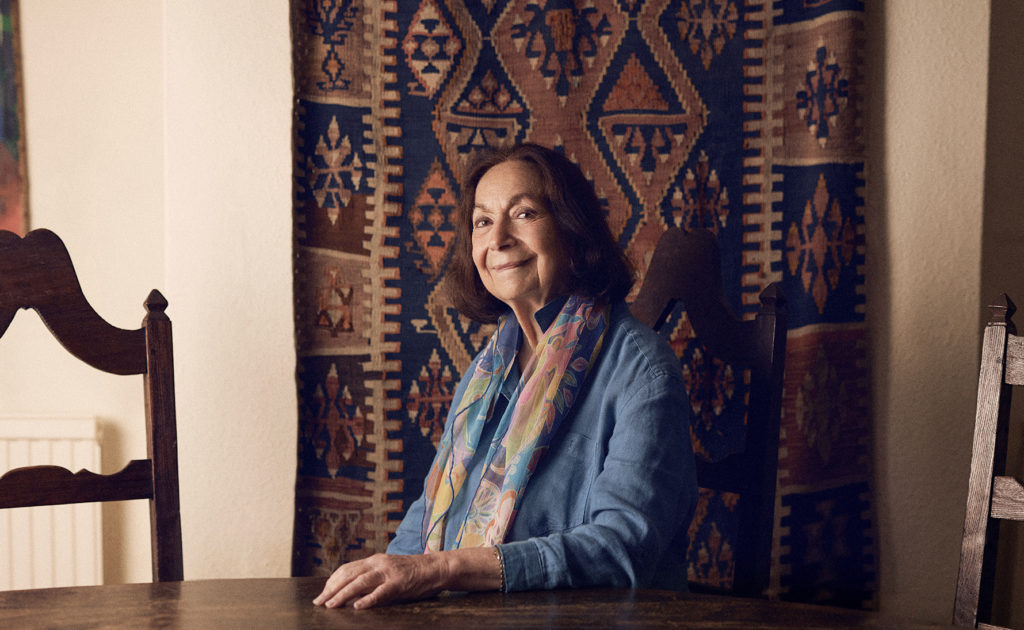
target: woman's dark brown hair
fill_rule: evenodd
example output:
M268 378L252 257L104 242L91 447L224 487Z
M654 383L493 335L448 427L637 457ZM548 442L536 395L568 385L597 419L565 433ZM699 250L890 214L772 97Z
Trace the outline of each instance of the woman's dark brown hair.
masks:
M472 216L477 185L487 171L503 162L517 160L531 165L535 168L543 187L541 195L556 224L558 240L567 251L570 277L567 284L569 292L588 296L600 302L608 303L624 298L633 283L632 267L610 232L601 206L592 186L577 165L558 152L535 144L526 143L484 153L475 161L465 177L459 204L453 256L447 272L448 292L454 306L465 316L480 322L493 323L509 308L485 289L479 277L472 258Z

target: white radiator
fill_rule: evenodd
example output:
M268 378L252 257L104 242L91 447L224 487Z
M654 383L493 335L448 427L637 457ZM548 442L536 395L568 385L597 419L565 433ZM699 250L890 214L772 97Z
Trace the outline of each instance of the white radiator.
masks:
M102 584L102 536L100 503L5 509L0 511L0 590ZM100 473L100 446L97 420L90 418L60 418L0 417L0 475L13 468L30 465L51 464L61 466L75 472L83 468Z

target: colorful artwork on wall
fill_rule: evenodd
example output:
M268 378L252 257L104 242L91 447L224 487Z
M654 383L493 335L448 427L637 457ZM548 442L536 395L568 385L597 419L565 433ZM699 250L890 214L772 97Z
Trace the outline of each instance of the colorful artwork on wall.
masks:
M24 234L28 227L27 187L23 104L20 47L18 32L18 0L0 0L0 81L0 228Z

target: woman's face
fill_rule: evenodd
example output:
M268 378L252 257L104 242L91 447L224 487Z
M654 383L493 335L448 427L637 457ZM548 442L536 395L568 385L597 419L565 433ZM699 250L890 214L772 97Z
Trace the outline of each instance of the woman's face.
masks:
M543 188L535 168L527 162L509 160L490 168L481 178L476 188L472 213L472 250L473 260L484 287L494 296L511 307L519 319L530 317L563 290L568 265L564 250L558 236L554 220L543 198Z

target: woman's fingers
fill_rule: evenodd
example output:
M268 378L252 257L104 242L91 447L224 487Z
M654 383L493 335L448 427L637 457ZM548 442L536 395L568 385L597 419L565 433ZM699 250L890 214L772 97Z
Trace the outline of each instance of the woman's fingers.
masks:
M398 598L397 590L394 584L385 581L360 598L352 602L353 608L358 609L369 608L381 604L391 602Z
M384 582L383 576L375 571L371 570L357 574L338 588L335 594L328 599L325 604L327 608L334 608L345 605L360 597L372 592L380 587Z
M343 596L339 597L347 587L351 592L351 584L366 574L363 570L363 561L347 563L338 568L328 579L322 591L314 600L314 605L325 605L329 607L334 607L345 601Z

